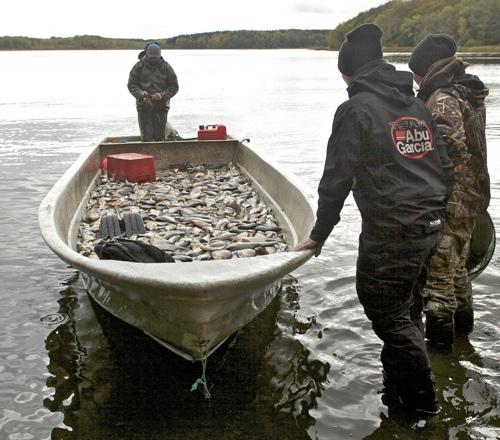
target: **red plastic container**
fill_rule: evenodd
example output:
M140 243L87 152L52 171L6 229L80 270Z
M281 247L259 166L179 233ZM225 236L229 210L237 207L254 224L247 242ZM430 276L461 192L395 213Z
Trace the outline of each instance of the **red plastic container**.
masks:
M136 183L156 180L155 161L153 156L134 153L122 153L124 154L107 155L107 172L108 176L120 181L129 180L127 181Z
M221 124L217 124L215 125L205 125L207 126L200 125L198 132L198 140L227 140L227 133L226 126Z

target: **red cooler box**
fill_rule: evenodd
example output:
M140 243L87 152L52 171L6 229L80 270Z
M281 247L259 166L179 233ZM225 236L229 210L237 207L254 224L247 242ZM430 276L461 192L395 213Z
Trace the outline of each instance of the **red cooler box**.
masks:
M136 183L156 180L155 165L155 160L153 156L134 153L122 153L124 154L107 155L107 172L108 176L120 181L129 180L127 181Z
M198 132L198 140L227 140L227 133L226 126L221 124L216 125L205 125L207 126L200 125Z

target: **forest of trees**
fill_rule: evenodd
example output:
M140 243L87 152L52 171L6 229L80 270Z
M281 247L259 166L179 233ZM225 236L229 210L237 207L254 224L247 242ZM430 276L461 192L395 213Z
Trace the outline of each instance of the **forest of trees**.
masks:
M0 50L62 50L85 49L126 49L143 48L145 44L145 40L122 39L106 38L98 36L86 35L81 35L77 36L64 38L62 37L52 37L47 39L16 36L4 36L0 37Z
M242 48L249 49L297 48L326 48L329 30L305 30L290 29L286 30L262 31L252 31L244 30L238 31L216 32L188 35L182 35L175 38L175 48L186 49L238 49Z
M223 31L184 35L157 40L164 49L259 49L292 48L338 49L346 33L358 25L369 22L378 24L384 31L383 43L387 47L413 47L421 38L430 33L446 33L452 35L461 47L494 46L500 45L500 34L498 30L500 21L500 0L394 0L364 12L338 26L333 30L301 30L295 29L264 31ZM85 35L66 38L54 37L46 39L4 36L0 38L0 50L115 49L142 49L148 41L139 39L122 39Z
M305 30L290 29L286 30L262 31L225 31L176 36L172 38L155 40L164 48L169 49L263 49L286 48L313 48L326 49L329 30ZM41 50L106 49L142 49L148 40L132 39L118 39L87 35L81 35L67 38L53 37L46 39L22 37L0 37L0 50Z
M384 31L383 45L393 47L412 47L425 36L432 33L445 33L453 36L461 47L493 46L500 45L500 33L499 29L500 17L500 0L394 0L381 6L368 10L341 24L329 34L328 43L330 49L336 49L340 47L346 33L360 24L369 22L378 24Z

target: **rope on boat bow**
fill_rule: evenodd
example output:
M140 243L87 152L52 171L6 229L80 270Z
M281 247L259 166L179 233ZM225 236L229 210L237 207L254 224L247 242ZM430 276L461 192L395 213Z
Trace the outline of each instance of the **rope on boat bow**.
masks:
M207 346L205 341L200 347L201 360L202 366L202 375L195 381L191 387L191 392L197 390L200 385L204 386L203 387L203 391L205 399L210 399L211 395L208 388L206 376L206 368L208 360L208 350L203 350L203 346Z

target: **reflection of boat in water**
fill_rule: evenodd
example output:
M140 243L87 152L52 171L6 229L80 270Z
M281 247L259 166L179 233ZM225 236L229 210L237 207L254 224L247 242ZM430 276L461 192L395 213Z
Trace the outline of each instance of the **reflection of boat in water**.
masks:
M47 386L53 388L53 393L44 403L49 410L63 414L64 424L53 429L52 438L56 440L83 439L161 439L168 431L168 438L174 440L190 438L204 439L233 438L234 433L249 433L236 437L250 439L257 428L263 439L278 438L293 440L308 438L307 431L315 419L308 413L315 408L324 388L329 366L316 359L293 335L298 331L305 333L310 326L296 321L297 282L291 277L284 277L282 289L262 313L240 331L227 350L218 350L210 359L208 372L212 396L210 403L189 391L193 378L199 373L197 364L187 363L145 336L143 332L124 323L94 304L85 293L81 281L73 283L62 291L59 312L71 318L49 334L46 344L49 358Z
M200 359L214 351L229 336L248 323L267 307L277 292L281 278L311 258L312 252L282 252L250 258L170 264L159 263L145 264L111 260L95 260L82 256L75 251L78 228L91 192L101 174L100 165L105 157L111 154L135 152L154 156L157 169L181 167L187 163L217 166L232 162L238 165L253 187L272 210L287 238L289 247L293 248L299 241L306 238L314 223L314 213L306 197L295 180L279 171L274 165L248 146L236 140L214 141L174 141L143 143L132 137L107 139L80 157L54 186L40 206L39 219L43 237L51 249L63 260L84 274L87 291L104 309L126 322L142 330L178 354L189 359Z

